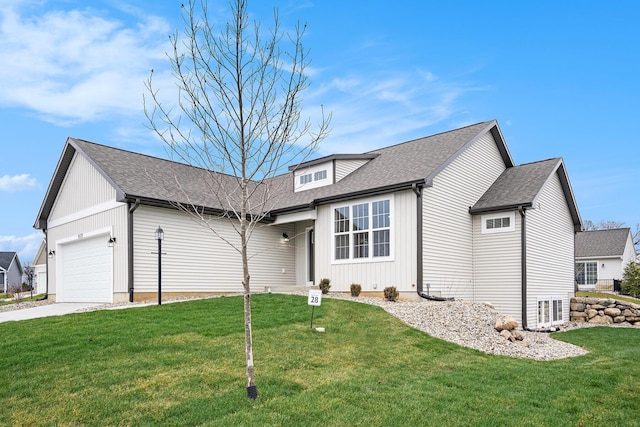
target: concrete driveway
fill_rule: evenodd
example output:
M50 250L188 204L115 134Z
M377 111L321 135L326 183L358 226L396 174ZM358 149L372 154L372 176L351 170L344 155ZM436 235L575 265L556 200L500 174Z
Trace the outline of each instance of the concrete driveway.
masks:
M10 321L15 321L54 316L58 316L73 313L81 309L103 305L103 303L53 303L36 307L10 311L0 312L0 323Z

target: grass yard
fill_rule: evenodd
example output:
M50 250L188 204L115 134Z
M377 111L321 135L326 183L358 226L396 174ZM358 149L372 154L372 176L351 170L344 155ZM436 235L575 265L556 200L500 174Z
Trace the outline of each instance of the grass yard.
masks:
M633 303L640 304L640 300L634 298L630 296L618 295L607 293L585 291L581 291L576 293L576 297L588 297L604 299L611 299L620 300Z
M122 310L90 312L0 325L0 423L7 425L89 425L342 426L460 425L495 426L627 426L640 425L640 330L599 327L559 333L555 337L590 349L590 355L545 363L490 355L433 338L405 325L378 307L334 299L324 299L321 307L316 307L314 326L325 326L327 333L310 332L310 310L306 297L263 293L253 297L254 351L259 398L254 402L246 398L241 297L228 297Z

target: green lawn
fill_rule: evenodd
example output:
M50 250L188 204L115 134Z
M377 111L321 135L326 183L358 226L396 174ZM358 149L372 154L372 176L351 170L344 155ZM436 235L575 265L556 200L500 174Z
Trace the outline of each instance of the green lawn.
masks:
M306 297L262 293L253 297L256 374L260 397L255 402L246 398L241 297L227 297L115 311L101 311L13 323L0 323L0 423L7 425L82 425L349 426L454 425L519 426L640 425L640 330L616 328L588 328L561 333L555 337L589 348L590 354L577 358L544 362L489 355L439 340L410 328L380 308L336 299L324 299L316 314L314 325L326 327L326 333L311 332L309 323L311 312Z
M613 299L625 301L638 304L640 303L640 300L634 298L630 296L610 294L610 293L593 292L587 291L576 292L576 297L588 297L604 299Z

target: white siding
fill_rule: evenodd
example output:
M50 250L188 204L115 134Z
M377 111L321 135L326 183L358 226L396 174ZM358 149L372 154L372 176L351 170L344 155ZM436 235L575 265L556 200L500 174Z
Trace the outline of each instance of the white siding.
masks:
M348 292L352 283L357 283L361 285L363 291L381 291L388 286L396 286L399 291L406 293L415 292L416 274L416 248L417 242L416 223L416 196L412 191L408 190L394 193L394 213L392 218L394 261L358 262L342 264L332 264L333 255L332 251L333 231L333 213L331 205L318 206L318 217L315 224L316 282L325 277L331 279L331 291ZM360 203L363 199L348 202L352 204Z
M60 190L57 196L48 220L52 221L107 202L115 201L116 193L115 189L104 178L83 156L76 153L70 165Z
M114 300L125 299L128 288L127 241L127 205L121 203L119 207L105 211L48 229L48 239L49 247L47 251L52 250L59 251L58 246L61 241L69 241L75 239L81 239L97 230L111 229L111 235L116 237L116 243L112 249L113 253L113 282L114 294L122 293L120 296L114 296ZM57 274L56 267L57 257L55 256L48 262L49 272L49 294L56 295L56 278ZM106 247L108 238L105 238Z
M637 255L634 247L632 237L629 233L626 243L624 253L623 253L621 269L619 278L621 279L625 268L629 262L636 260Z
M210 230L186 213L176 210L140 206L134 213L134 284L135 292L157 292L158 258L155 231L159 225L163 228L165 238L162 242L162 291L183 293L242 292L242 266L240 253L219 238ZM250 241L250 257L249 263L252 291L262 291L268 286L295 285L295 252L293 243L281 243L282 232L294 235L294 226L289 224L278 226L262 225L255 229ZM239 238L228 219L212 218L210 224L220 235L237 245ZM261 252L255 252L251 248L260 248Z
M558 296L563 298L564 319L569 320L569 298L574 292L574 238L573 223L558 176L554 174L544 186L535 204L535 209L528 210L526 214L527 256L527 313L528 325L534 327L537 323L537 297Z
M335 160L335 182L339 181L354 171L368 162L370 160Z
M486 133L434 178L433 187L424 188L423 215L424 292L429 284L431 294L460 298L473 299L473 284L472 217L467 210L478 200L497 178L505 168L504 164L491 133Z
M517 212L515 218L515 230L506 232L485 234L481 233L482 214L474 216L474 240L473 244L474 252L475 285L473 295L473 302L491 302L500 313L511 316L520 321L521 317L521 216Z

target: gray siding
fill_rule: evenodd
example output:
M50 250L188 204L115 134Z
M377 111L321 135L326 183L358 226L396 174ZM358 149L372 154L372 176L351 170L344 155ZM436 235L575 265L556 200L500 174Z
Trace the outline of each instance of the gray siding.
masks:
M48 220L53 221L89 208L97 206L106 202L115 201L116 195L116 191L84 157L76 153L69 168L60 191L57 196Z
M535 204L535 209L527 210L527 297L527 319L529 326L537 325L537 297L554 296L559 296L563 298L564 319L569 320L569 298L574 292L574 238L573 223L557 174L554 174L543 188Z
M368 162L370 160L335 160L335 182L339 181L354 171Z
M141 206L134 212L134 229L134 284L135 292L157 292L157 243L154 234L158 226L162 227L165 237L162 243L162 292L189 292L202 293L225 292L242 292L242 267L240 253L215 235L200 222L184 212L176 210ZM261 291L270 286L295 285L295 249L293 244L281 242L282 232L294 235L294 226L289 224L278 226L261 225L254 230L250 242L250 259L249 263L252 291ZM211 218L209 225L228 241L237 245L239 238L228 219ZM253 248L260 248L260 252L256 252Z
M371 291L381 291L388 286L396 286L399 291L406 293L415 292L416 274L416 248L417 242L416 223L416 196L411 190L394 193L393 204L393 216L391 220L393 231L393 247L394 257L392 261L356 262L341 264L332 263L333 255L332 251L333 229L333 205L325 205L318 207L318 216L315 224L316 282L325 277L331 279L331 291L348 292L352 283L357 283L361 285L364 292ZM368 199L351 200L348 204L355 204Z
M472 217L467 210L483 195L505 168L504 163L493 138L489 132L471 146L434 178L433 187L424 188L423 217L424 291L427 292L427 283L432 294L460 298L473 299L473 242Z
M521 220L520 213L515 214L515 230L506 232L486 234L481 234L482 215L474 215L474 240L473 238L475 282L473 297L473 302L491 302L500 313L511 316L520 321L522 316L520 311L521 301Z

